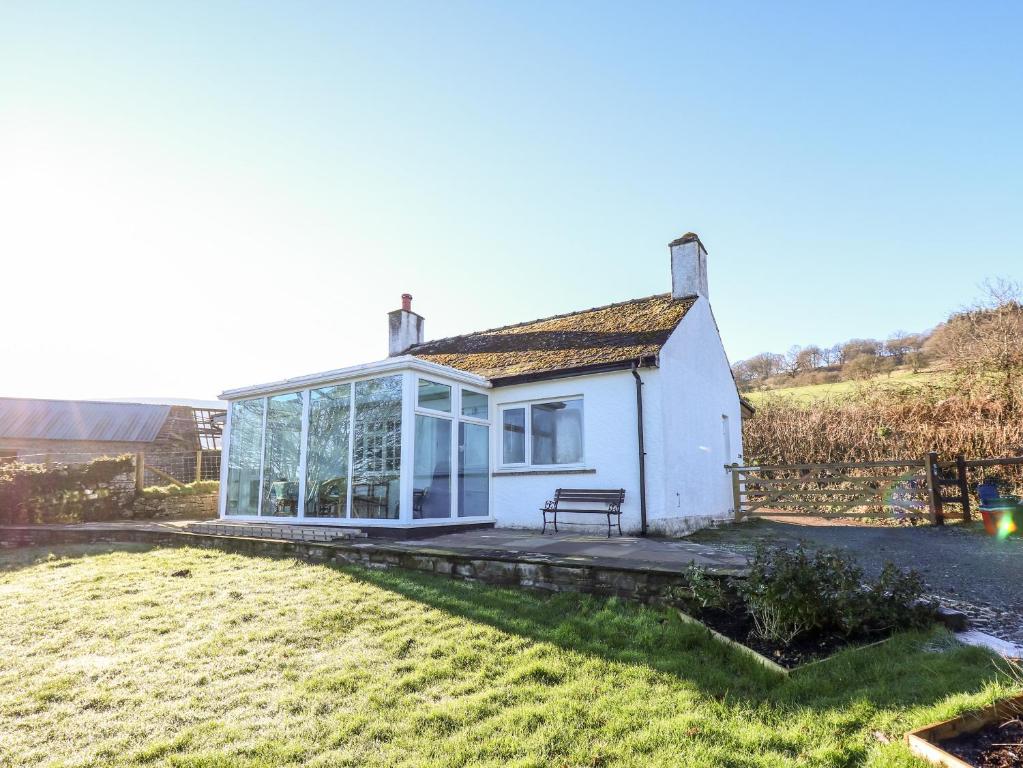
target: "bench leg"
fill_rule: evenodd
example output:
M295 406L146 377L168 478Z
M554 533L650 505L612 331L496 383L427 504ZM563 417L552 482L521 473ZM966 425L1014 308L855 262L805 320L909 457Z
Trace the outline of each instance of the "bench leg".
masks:
M554 530L556 534L558 532L557 521L557 510L555 509L553 516Z
M620 513L617 517L617 524L619 536L623 536L620 523L621 517Z
M542 535L544 535L546 531L547 519L546 514L546 510L542 511L543 517L543 524Z
M611 515L609 512L607 516L608 527L608 531L607 538L611 538L612 527L611 520Z

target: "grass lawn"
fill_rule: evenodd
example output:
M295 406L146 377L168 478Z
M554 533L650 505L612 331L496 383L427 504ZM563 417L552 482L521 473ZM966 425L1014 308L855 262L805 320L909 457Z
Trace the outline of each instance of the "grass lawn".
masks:
M375 572L190 549L95 546L0 551L0 766L478 766L917 766L898 740L906 729L987 702L1003 690L989 655L958 646L942 633L900 636L883 648L844 654L782 682L752 662L711 642L667 612L570 594L548 596L396 571Z

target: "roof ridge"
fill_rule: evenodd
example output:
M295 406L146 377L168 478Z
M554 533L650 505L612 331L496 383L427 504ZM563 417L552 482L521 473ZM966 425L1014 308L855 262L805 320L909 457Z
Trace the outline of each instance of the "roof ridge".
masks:
M90 400L50 398L17 397L9 396L0 396L0 401L19 401L55 403L93 404L98 405L127 405L153 407L173 407L168 404L154 403L145 403L130 401Z
M670 292L663 292L651 295L568 312L521 322L434 339L411 346L407 352L412 354L415 349L428 346L432 344L470 336L481 335L528 325L582 314L646 301L656 298L672 296ZM680 300L693 299L697 298L697 293L677 298Z

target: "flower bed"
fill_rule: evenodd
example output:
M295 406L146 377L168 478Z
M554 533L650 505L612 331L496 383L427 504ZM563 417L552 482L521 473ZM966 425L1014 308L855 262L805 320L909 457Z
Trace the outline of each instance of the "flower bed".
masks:
M905 736L911 752L933 764L950 768L1013 768L1023 764L1023 695L996 703L980 711L969 712L955 718L914 730Z
M801 546L794 550L758 548L747 579L720 580L692 567L687 573L687 584L673 592L672 597L681 609L723 637L740 644L787 670L822 659L848 648L871 644L891 636L894 632L927 626L938 620L937 606L922 601L923 581L916 572L903 572L889 564L875 581L865 581L863 572L850 556L838 550L822 550L810 555Z

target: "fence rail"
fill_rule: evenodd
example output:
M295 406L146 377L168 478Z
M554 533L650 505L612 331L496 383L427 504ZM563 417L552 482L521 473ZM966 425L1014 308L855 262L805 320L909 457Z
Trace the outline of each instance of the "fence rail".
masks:
M936 525L944 524L946 517L945 505L956 504L964 521L971 520L969 473L971 469L984 469L1000 466L1023 466L1023 457L971 459L960 456L942 462L934 451L923 458L864 462L782 464L742 466L736 464L725 466L731 473L734 511L737 519L767 514L784 517L866 517L889 511L906 515L927 515Z

